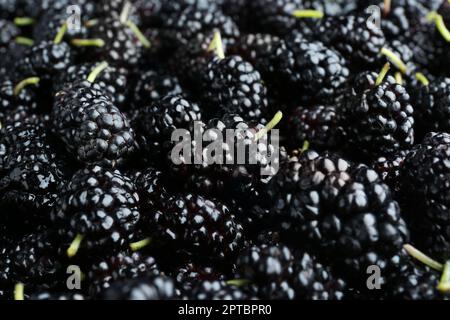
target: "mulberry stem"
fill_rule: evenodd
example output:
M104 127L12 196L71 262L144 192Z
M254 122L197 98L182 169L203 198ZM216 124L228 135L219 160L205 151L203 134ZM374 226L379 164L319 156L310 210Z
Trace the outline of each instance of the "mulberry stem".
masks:
M126 23L126 24L131 30L142 44L145 48L150 48L151 44L149 40L146 37L140 30L136 25L136 24L129 20Z
M151 244L151 238L147 238L140 241L133 243L130 244L130 247L132 251L138 251L147 246Z
M224 54L223 44L220 32L215 30L213 38L208 48L209 53L210 52L214 52L217 56L221 60L225 58L225 52Z
M34 44L34 40L29 38L23 37L16 37L16 40L15 38L16 43L23 45L29 46L33 46Z
M72 45L79 47L86 47L88 46L101 47L105 46L105 41L102 39L73 39L71 43L72 43Z
M381 53L381 54L386 56L390 61L392 63L404 74L406 74L407 70L407 67L405 63L392 51L387 48L382 48Z
M450 32L446 26L443 18L442 15L438 14L436 14L435 19L436 26L439 32L442 36L447 42L450 42Z
M245 279L234 279L226 282L227 285L241 287L248 285L250 282L249 280Z
M103 62L94 68L89 75L87 79L88 82L93 83L94 83L96 79L100 74L102 72L109 66L107 62Z
M14 91L14 95L17 96L18 96L23 89L29 85L35 85L39 84L40 80L40 78L38 77L31 77L26 79L25 79L20 82L15 86Z
M93 27L97 25L99 21L98 19L92 19L85 22L85 27L89 28Z
M296 10L291 14L296 18L308 18L321 19L324 17L324 13L322 11L314 10Z
M120 17L120 22L125 25L128 20L130 13L130 12L132 5L129 1L127 1L124 6L121 12Z
M392 1L390 0L384 0L384 12L383 12L386 17L390 12L392 7L392 5L391 7Z
M33 18L29 17L17 17L15 18L14 19L14 23L15 25L20 27L23 26L28 26L34 24L35 20Z
M444 267L443 265L429 257L411 245L408 244L404 246L404 248L409 255L426 265L433 269L437 270L438 271L443 271Z
M77 253L84 238L84 236L80 234L78 234L72 242L68 249L67 250L67 255L69 258L73 258Z
M388 63L386 63L383 67L378 76L376 80L376 86L378 86L382 83L390 69L390 64Z
M415 78L425 86L428 86L429 85L429 81L423 73L419 72L417 72L415 76L417 77Z
M301 153L303 153L309 150L310 148L310 142L306 140L305 140L303 144L301 151L300 149Z
M62 41L68 29L68 25L67 22L65 22L58 31L58 32L54 40L54 44L60 44Z
M401 72L396 72L395 75L396 83L400 85L403 85L403 78Z
M449 293L450 291L450 261L447 261L445 264L441 279L438 286L438 290L443 293Z
M274 117L265 128L261 129L260 131L256 133L255 137L255 141L257 141L259 140L269 132L281 121L283 117L283 113L280 111L278 111Z
M24 300L24 284L22 283L18 283L15 285L14 292L14 300L20 301Z

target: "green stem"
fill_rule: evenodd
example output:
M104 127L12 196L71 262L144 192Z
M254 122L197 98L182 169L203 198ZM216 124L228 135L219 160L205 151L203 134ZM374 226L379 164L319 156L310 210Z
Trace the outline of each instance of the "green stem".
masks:
M222 60L223 58L224 60L225 56L222 39L219 31L215 31L213 37L213 38L208 48L209 53L210 52L214 52L218 58Z
M397 84L402 85L403 85L403 78L401 72L396 72L395 75L395 77Z
M130 12L132 5L129 1L127 1L124 6L121 12L120 17L120 22L125 25L128 20Z
M422 73L421 72L417 72L416 75L415 74L417 80L421 82L424 86L428 86L429 85L429 81L426 76Z
M105 45L105 43L103 39L74 39L71 41L72 45L79 47L86 47L91 46L100 47L104 47Z
M257 141L259 140L269 132L281 121L283 117L283 113L280 111L278 111L274 117L269 123L266 127L259 131L255 136L255 141Z
M383 67L378 76L376 80L376 86L378 86L382 83L390 69L390 64L388 63L386 63Z
M88 76L87 81L91 83L94 83L97 78L100 74L102 72L109 66L107 62L102 62L102 63L96 66L91 72Z
M241 287L245 286L251 283L249 280L245 279L234 279L226 282L227 285Z
M389 14L391 10L392 5L392 1L390 0L384 0L384 12L383 12L385 16L389 15Z
M447 261L445 264L444 268L438 287L438 289L440 292L445 294L450 292L450 261Z
M405 251L411 256L417 260L428 266L433 269L437 270L438 271L443 271L444 267L443 265L429 257L411 245L408 244L404 246Z
M446 26L443 18L442 15L437 14L435 18L436 27L444 39L448 42L450 42L450 32Z
M32 77L25 79L18 83L15 87L13 92L15 96L18 96L24 88L30 85L35 85L39 84L40 80L40 78L38 77Z
M436 11L430 11L426 16L426 20L429 22L435 22L436 18L438 14Z
M23 45L29 46L33 46L34 44L34 40L29 38L18 36L20 37L16 37L15 42L16 40L16 43Z
M136 25L136 24L129 20L126 23L126 24L131 30L142 44L145 48L150 48L151 44L150 42L140 30Z
M60 44L62 41L68 29L68 25L67 22L64 22L60 29L59 29L57 34L55 38L54 39L54 44Z
M30 17L16 17L14 20L14 24L20 27L23 26L28 26L34 24L34 19Z
M67 255L69 258L73 258L77 253L84 238L84 236L80 234L78 234L72 242L68 249L67 250Z
M301 152L302 153L303 153L309 150L310 148L310 142L306 140L305 140L302 147Z
M97 19L93 19L86 21L85 26L88 28L90 28L98 24L99 20Z
M322 11L314 10L296 10L292 12L292 15L296 18L306 18L321 19L324 17L324 13Z
M147 238L140 241L133 243L130 244L130 247L132 251L138 251L147 246L151 244L151 238Z
M381 54L386 56L390 61L392 63L404 74L406 74L407 70L407 66L406 65L395 53L390 50L386 48L382 48L381 53Z
M21 301L25 300L24 299L24 284L22 283L18 283L15 285L14 292L14 300Z

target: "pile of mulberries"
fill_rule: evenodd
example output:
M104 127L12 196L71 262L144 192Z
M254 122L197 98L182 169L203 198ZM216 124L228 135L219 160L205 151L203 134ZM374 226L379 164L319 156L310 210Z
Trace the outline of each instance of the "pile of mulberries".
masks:
M0 300L438 300L450 298L450 68L450 6L447 0L356 1L298 0L0 0ZM68 277L75 266L80 284L68 287ZM80 9L80 20L74 21L66 8L75 5ZM381 20L369 15L374 5L380 7Z

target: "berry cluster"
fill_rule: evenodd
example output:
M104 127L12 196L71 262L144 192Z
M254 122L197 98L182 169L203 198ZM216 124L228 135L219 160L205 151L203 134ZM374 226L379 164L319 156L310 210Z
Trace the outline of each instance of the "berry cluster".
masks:
M250 299L309 300L378 299L444 299L450 296L450 70L450 6L448 0L371 0L357 1L333 0L0 0L0 300L174 300ZM67 286L67 267L77 266L81 271L75 291ZM75 28L67 10L69 5L79 5L81 22ZM368 6L379 5L382 16L379 26L367 12ZM371 270L379 273L373 291L367 280ZM176 137L183 136L183 153Z

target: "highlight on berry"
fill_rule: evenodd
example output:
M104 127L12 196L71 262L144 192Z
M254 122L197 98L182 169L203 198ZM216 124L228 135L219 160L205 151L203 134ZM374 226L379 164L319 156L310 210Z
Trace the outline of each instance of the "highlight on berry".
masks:
M450 298L450 1L446 0L71 0L0 0L0 300L90 300L267 300L377 300L446 300ZM188 303L180 309L185 315L192 311Z

